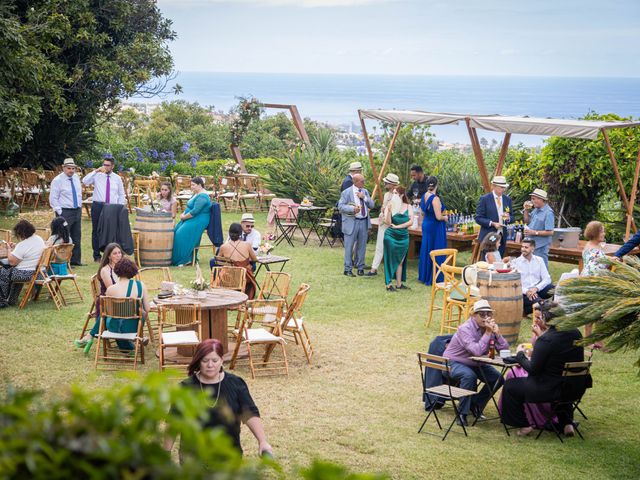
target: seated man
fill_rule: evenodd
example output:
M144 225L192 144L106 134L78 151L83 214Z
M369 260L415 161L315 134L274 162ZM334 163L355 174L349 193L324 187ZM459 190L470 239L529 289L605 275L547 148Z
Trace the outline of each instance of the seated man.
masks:
M541 300L550 298L553 294L552 290L554 286L551 278L543 259L533 254L535 247L535 240L526 237L522 242L521 247L521 256L511 261L511 264L521 273L521 277L523 297L523 315L527 315L532 313L532 306Z
M476 389L478 379L485 380L492 386L500 386L503 380L498 371L490 365L479 365L469 357L486 355L489 350L490 341L494 342L496 351L509 348L508 342L500 335L499 328L492 317L493 310L487 300L479 300L474 304L472 316L463 324L457 330L446 349L443 356L451 360L451 375L453 380L458 380L461 388L472 390ZM470 411L478 418L483 418L482 412L491 395L491 390L486 383L477 395L464 397L460 402L458 424L467 426L467 416Z
M253 250L257 252L261 243L261 235L259 231L255 229L255 219L251 213L243 213L241 219L241 225L243 233L242 234L241 239L251 244Z

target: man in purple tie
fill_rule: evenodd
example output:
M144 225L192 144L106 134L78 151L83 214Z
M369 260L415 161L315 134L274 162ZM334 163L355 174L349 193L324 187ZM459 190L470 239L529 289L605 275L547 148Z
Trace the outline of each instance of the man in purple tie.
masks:
M368 231L371 225L369 212L375 206L368 191L364 187L365 179L360 173L353 175L353 186L344 190L341 195L338 205L338 209L342 215L342 231L344 235L345 256L344 257L344 275L351 277L355 276L352 271L353 263L352 256L354 249L356 255L355 264L358 276L363 276L364 272L366 245L368 238Z
M126 198L122 181L120 177L113 171L115 162L111 157L104 158L102 166L85 176L81 181L86 185L93 185L94 187L91 211L92 227L92 241L93 257L96 262L100 261L101 253L99 248L98 231L98 224L103 205L112 203L126 205Z

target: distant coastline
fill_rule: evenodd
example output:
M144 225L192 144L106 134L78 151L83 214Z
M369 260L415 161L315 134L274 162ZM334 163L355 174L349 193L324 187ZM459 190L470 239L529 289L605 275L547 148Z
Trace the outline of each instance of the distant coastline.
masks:
M182 85L183 93L177 96L169 95L164 100L183 99L226 112L237 103L237 97L252 95L265 102L295 104L303 117L333 125L347 132L359 132L360 128L357 116L358 108L382 108L411 109L441 112L522 115L563 118L579 118L591 111L602 113L615 113L621 116L640 117L640 78L628 77L545 77L381 75L288 74L248 73L181 72L173 82ZM443 126L430 128L438 139L446 142L469 144L467 133L463 126ZM523 143L530 146L542 145L543 138L517 135L512 138L511 144ZM489 141L493 139L501 141L501 136L492 132L478 132ZM157 99L129 99L130 102L158 103L163 100Z

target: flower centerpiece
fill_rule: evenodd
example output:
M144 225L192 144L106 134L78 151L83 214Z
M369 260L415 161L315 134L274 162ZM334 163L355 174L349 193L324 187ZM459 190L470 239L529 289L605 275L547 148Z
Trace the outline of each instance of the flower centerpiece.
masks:
M258 249L259 252L265 255L269 255L270 253L273 249L274 248L273 245L267 242L265 242L261 244Z
M238 163L232 162L228 162L222 166L222 171L223 175L228 176L230 176L238 174L241 172L241 167Z
M190 283L193 289L199 292L203 291L209 288L208 282L204 279L199 263L196 263L196 278Z

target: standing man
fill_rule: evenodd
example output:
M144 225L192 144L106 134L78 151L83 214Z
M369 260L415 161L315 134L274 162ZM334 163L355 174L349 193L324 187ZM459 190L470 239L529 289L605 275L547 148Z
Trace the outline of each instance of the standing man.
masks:
M548 197L546 191L537 188L531 193L530 200L524 203L524 221L527 225L525 235L535 240L535 248L534 255L541 257L544 261L546 267L548 270L548 256L553 234L555 220L553 211L548 204Z
M74 247L71 259L71 265L76 266L81 266L81 228L82 206L82 186L79 177L75 174L76 166L73 158L66 158L63 162L63 172L58 175L52 180L49 199L50 206L54 211L57 216L61 216L66 220Z
M470 412L477 418L483 418L482 412L491 395L491 388L498 388L504 381L496 369L488 365L480 365L469 358L473 356L482 356L488 354L490 342L493 341L496 351L509 348L509 344L499 332L499 328L493 318L493 310L487 300L482 299L474 302L473 313L469 319L459 327L442 355L451 360L451 378L460 382L460 387L469 390L476 391L478 379L485 380L490 384L485 383L480 392L472 397L466 396L460 402L458 424L467 426L467 416Z
M104 158L102 166L85 176L81 181L86 185L92 185L94 186L91 210L92 228L92 241L93 257L94 261L99 262L101 258L101 253L99 248L98 227L101 212L104 204L117 204L126 205L126 199L123 184L121 179L113 170L115 162L112 158Z
M492 191L480 197L480 200L476 210L475 222L481 226L479 234L478 241L482 242L486 235L493 232L500 232L502 235L502 240L500 244L499 251L503 258L506 246L506 231L505 222L513 222L512 202L510 198L503 193L509 186L504 176L495 176L492 180Z
M362 174L362 170L363 170L361 162L352 162L349 167L349 174L346 176L341 185L340 191L343 192L344 190L353 186L353 176L357 174Z
M427 181L428 177L424 172L421 166L417 165L413 165L410 170L410 175L413 181L412 185L407 192L407 195L410 201L416 202L421 200L428 189Z
M241 238L244 241L249 242L252 246L253 250L257 252L261 243L261 235L259 231L255 229L255 220L252 213L243 213L241 219L241 226L243 232Z
M521 255L511 262L520 274L523 298L523 316L532 313L533 305L552 296L551 290L554 288L551 277L542 258L534 254L534 249L536 249L536 241L526 237L521 244Z
M368 235L368 231L370 227L370 209L374 207L374 203L369 193L364 187L365 178L360 174L353 174L353 186L344 190L341 195L338 205L342 220L342 231L344 235L344 245L345 249L344 260L344 275L354 277L352 270L353 265L352 254L355 248L356 255L355 262L358 275L363 277L364 273L366 246Z
M383 200L383 204L380 212L379 219L375 253L373 261L371 266L371 270L365 276L377 276L377 270L383 258L384 242L384 236L388 226L384 221L386 208L391 208L390 204L393 194L394 189L399 185L399 177L392 173L388 173L383 180L386 191Z

